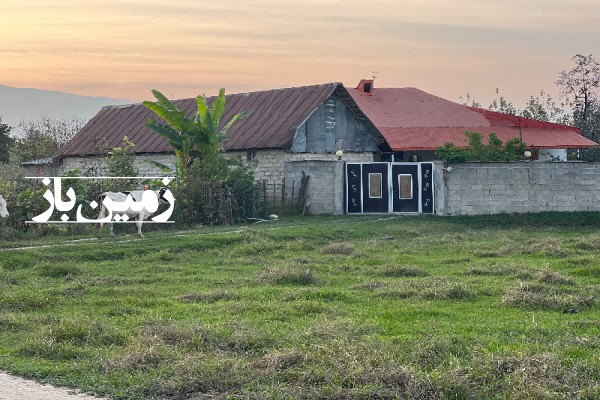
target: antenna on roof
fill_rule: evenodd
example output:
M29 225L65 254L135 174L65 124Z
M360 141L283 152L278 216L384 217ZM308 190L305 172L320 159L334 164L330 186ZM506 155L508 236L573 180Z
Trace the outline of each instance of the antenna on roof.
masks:
M379 73L380 72L374 71L372 71L372 79L374 80L378 77Z

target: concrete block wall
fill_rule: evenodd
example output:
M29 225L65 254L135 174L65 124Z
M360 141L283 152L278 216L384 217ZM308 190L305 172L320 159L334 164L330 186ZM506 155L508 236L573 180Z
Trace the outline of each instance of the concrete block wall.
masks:
M507 163L475 163L453 164L451 173L440 168L437 172L443 178L437 181L436 193L441 195L436 198L437 213L441 215L473 215L507 213L518 213L552 211L600 211L600 163L562 162L511 162Z
M252 159L256 164L254 170L255 180L261 182L266 182L266 194L268 199L273 199L274 202L280 202L282 197L282 190L283 190L286 197L291 189L283 189L284 180L286 187L294 178L288 178L286 166L287 162L300 162L313 160L320 161L337 161L335 154L327 153L295 153L282 150L256 150L252 152ZM374 153L368 152L359 152L353 153L349 152L344 154L343 159L348 162L364 162L373 161L374 157ZM248 159L248 152L244 151L232 151L224 153L228 157L241 156L243 161ZM294 185L297 191L300 184L300 179L298 178ZM311 207L313 211L319 206ZM318 212L321 213L329 213L327 212Z
M344 191L345 185L344 170L345 162L336 160L299 160L285 162L285 198L286 202L292 202L292 194L293 192L295 201L298 197L303 173L310 176L307 188L307 196L310 196L310 205L307 211L310 214L343 214L345 211L345 200Z
M139 172L139 176L161 176L165 175L160 169L146 162L145 160L152 160L174 168L176 162L176 158L174 154L166 153L150 153L146 154L137 154L134 163ZM84 157L70 157L62 159L62 164L61 171L67 171L77 167L84 173L86 171L91 169L95 175L103 176L107 174L106 163L104 157L92 156L88 156Z
M282 184L285 176L284 169L285 162L312 160L327 160L332 161L337 160L336 154L326 153L294 153L281 150L257 150L252 152L252 160L257 163L254 172L256 181L265 181L269 184ZM374 160L374 153L370 152L361 152L353 153L349 152L344 154L343 160L349 162L368 162ZM241 156L243 160L247 160L248 154L246 151L231 151L224 154L229 157Z

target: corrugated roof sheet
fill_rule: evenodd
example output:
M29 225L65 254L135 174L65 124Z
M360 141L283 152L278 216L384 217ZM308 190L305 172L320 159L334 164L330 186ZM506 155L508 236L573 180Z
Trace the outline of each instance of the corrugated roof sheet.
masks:
M465 133L466 127L437 127L417 128L379 128L391 148L397 151L408 150L436 150L437 146L442 146L448 141L460 147L467 145ZM521 128L522 141L529 147L532 146L536 148L586 148L595 146L596 144L573 131L560 129ZM504 142L514 138L520 138L519 129L514 127L468 127L469 130L480 132L486 140L489 134L493 132Z
M364 94L357 89L348 89L348 91L362 110L378 128L392 127L396 128L419 127L451 127L474 126L486 126L487 122L484 116L471 110L467 107L461 105L430 94L418 89L409 87L410 88L374 88L374 95Z
M494 131L503 142L521 136L526 145L538 148L584 148L598 146L595 142L590 141L579 134L580 130L569 126L533 120L477 108L470 108L430 94L415 88L374 88L374 95L361 93L358 89L347 89L361 109L381 132L391 148L395 151L410 150L433 150L447 142L451 142L458 146L466 145L465 130L478 131L486 137Z
M222 121L227 123L237 112L248 111L251 116L236 123L228 132L228 141L224 144L225 150L236 150L270 148L289 149L297 128L339 87L344 88L339 82L319 85L226 95L227 101ZM166 139L145 127L148 118L154 118L159 122L163 122L141 104L105 107L85 125L69 143L62 148L59 154L63 156L74 156L100 154L111 148L119 146L124 135L135 143L135 153L173 152ZM190 116L194 115L197 109L195 98L172 101L179 109L187 111ZM207 99L210 105L215 98L212 97Z

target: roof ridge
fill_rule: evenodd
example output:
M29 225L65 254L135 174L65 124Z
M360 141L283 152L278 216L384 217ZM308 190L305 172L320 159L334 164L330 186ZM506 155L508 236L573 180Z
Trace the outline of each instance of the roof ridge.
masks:
M258 90L249 92L231 93L227 95L246 95L258 93L269 92L280 91L292 89L300 89L312 87L323 87L331 85L338 85L343 84L340 82L330 82L326 83L309 85L296 86L286 87L271 89ZM217 97L215 96L211 96L207 98Z
M558 129L572 130L575 129L580 131L580 128L571 125L563 124L558 122L546 121L526 117L514 114L510 114L497 111L491 110L481 107L476 107L466 106L470 109L483 115L487 118L492 116L505 117L503 118L509 120L519 119L525 122L530 122L534 125L538 125L538 127L554 127Z
M123 109L128 108L139 105L142 105L142 102L138 102L134 103L123 104L111 105L106 105L101 107L101 110L106 109Z
M300 89L312 87L325 87L331 85L344 85L340 82L329 82L327 83L308 85L286 87L271 89L257 90L248 92L244 92L230 93L225 95L227 96L240 95L244 96L258 93L262 93L280 91L288 90L293 89ZM135 102L133 103L124 104L116 105L110 105L102 106L101 109L123 109L135 106L139 106L143 105L143 102ZM197 96L195 97L189 97L174 99L170 100L178 102L183 101L195 100ZM219 95L215 95L206 97L207 100L217 97Z

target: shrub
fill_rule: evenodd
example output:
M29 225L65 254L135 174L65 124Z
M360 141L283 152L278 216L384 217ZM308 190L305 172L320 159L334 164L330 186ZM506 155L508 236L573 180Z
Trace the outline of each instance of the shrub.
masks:
M488 144L483 143L481 133L467 130L465 134L468 140L468 144L466 148L457 147L454 143L447 142L442 146L438 147L436 151L437 155L443 160L450 163L458 163L468 161L517 161L522 159L525 149L525 144L519 138L514 138L507 141L504 145L495 133L490 133L488 139Z
M106 156L106 167L108 176L117 177L138 176L138 169L134 166L135 158L135 153L134 151L135 143L129 140L127 136L124 136L122 140L123 146L110 149ZM109 185L108 190L115 191L123 190L123 188L133 189L137 187L141 184L134 179L130 180L111 180Z

